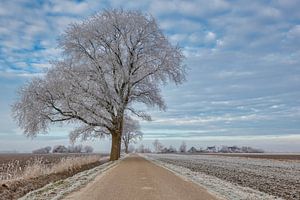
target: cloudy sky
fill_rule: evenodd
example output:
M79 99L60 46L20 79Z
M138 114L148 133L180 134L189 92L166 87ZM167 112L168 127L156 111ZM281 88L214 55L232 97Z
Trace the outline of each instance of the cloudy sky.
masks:
M194 0L187 1L171 0L149 0L141 1L115 0L111 1L97 0L76 1L58 0L45 1L23 0L1 0L0 5L0 120L0 150L28 150L48 144L68 144L68 131L73 127L53 127L48 135L39 136L33 140L25 138L11 117L11 106L17 97L16 92L19 87L34 76L42 76L45 69L50 66L48 61L59 57L60 50L56 48L56 39L71 22L79 21L103 9L118 8L140 10L154 16L163 31L172 43L181 46L186 57L185 63L188 67L187 82L178 87L170 85L163 88L163 95L168 105L167 112L151 111L154 122L141 122L145 144L150 145L153 139L158 138L167 145L172 143L179 144L183 139L189 144L197 147L209 145L250 145L272 151L300 151L300 2L296 0L262 0L252 1ZM97 141L92 142L98 150L108 149L109 141Z

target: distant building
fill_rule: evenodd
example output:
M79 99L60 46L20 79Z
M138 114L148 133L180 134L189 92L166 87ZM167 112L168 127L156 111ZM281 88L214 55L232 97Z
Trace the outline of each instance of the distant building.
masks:
M188 153L195 153L199 151L195 148L195 147L191 147L188 151Z

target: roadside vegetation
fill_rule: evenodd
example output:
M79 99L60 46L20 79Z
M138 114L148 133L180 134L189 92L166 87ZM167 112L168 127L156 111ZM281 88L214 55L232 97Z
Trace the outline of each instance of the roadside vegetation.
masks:
M77 156L72 156L70 157L66 156L58 158L50 157L37 157L30 159L26 161L18 160L12 160L6 163L1 163L0 168L0 179L1 183L5 183L7 181L17 180L24 179L32 178L50 174L57 173L65 171L73 171L79 168L84 165L99 162L100 158L100 155L93 154L95 155Z
M68 178L80 172L94 168L108 161L108 157L101 156L100 154L26 154L2 154L0 157L0 200L5 199L17 199L22 196L31 191L42 187L50 183Z

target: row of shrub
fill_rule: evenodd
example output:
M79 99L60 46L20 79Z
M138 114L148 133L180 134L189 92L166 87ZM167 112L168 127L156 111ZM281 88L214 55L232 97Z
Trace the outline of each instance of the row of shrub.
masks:
M46 154L51 153L51 149L52 151L52 153L92 153L94 151L93 147L92 147L88 145L85 146L81 145L74 145L66 147L67 146L61 145L57 145L52 148L49 146L38 149L32 151L33 154Z

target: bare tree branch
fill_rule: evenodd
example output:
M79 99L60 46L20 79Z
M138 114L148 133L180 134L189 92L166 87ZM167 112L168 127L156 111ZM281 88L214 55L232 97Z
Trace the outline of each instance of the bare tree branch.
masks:
M137 11L109 10L97 14L82 22L71 24L59 40L59 45L63 51L61 58L51 63L52 67L47 72L45 77L34 79L20 90L18 100L13 107L13 115L20 127L24 130L24 134L30 136L46 132L50 124L64 122L82 125L70 134L72 139L80 138L85 139L110 134L112 138L112 159L118 159L120 152L120 145L123 126L124 116L129 113L147 120L152 118L143 111L134 110L136 103L142 103L148 106L157 107L164 110L166 106L161 94L160 87L163 83L172 82L179 84L185 80L185 66L181 64L184 58L180 49L170 43L159 28L154 18Z

